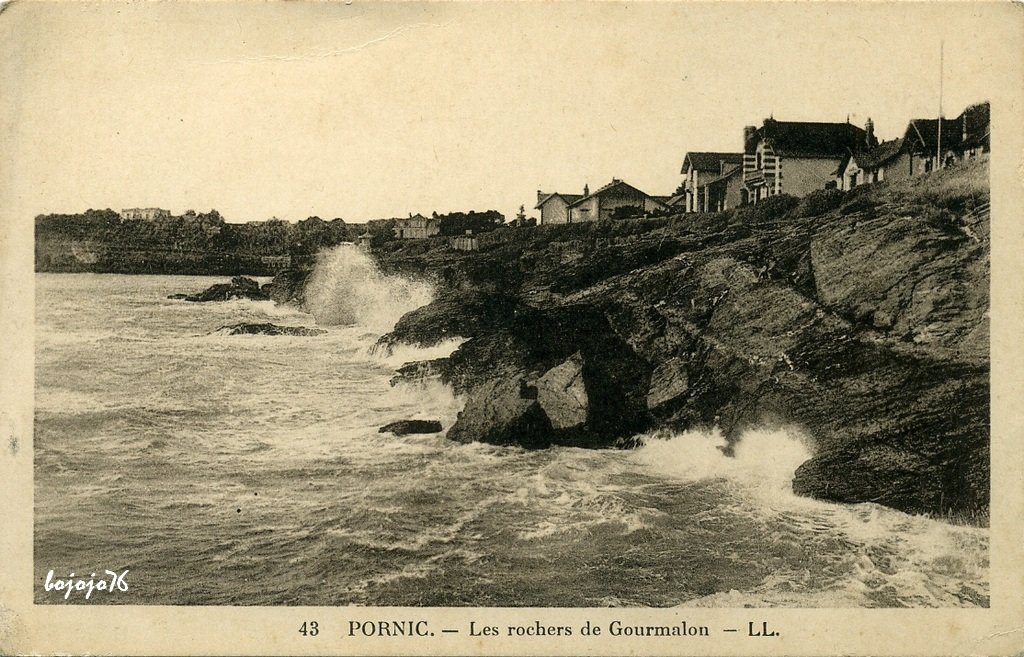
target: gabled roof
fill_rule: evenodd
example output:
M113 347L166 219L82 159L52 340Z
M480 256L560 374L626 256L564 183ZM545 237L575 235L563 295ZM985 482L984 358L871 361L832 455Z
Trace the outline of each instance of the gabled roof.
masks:
M957 150L961 148L987 144L989 138L990 114L990 105L987 100L967 107L958 117L951 119L941 118L941 137L943 150ZM904 135L907 145L913 152L933 153L938 147L938 139L939 119L914 119L909 122Z
M914 119L909 122L904 135L908 147L915 152L933 152L938 148L939 128L939 119ZM943 119L941 121L941 140L944 148L957 148L962 138L962 131L961 122L957 119Z
M543 197L533 209L539 209L550 200L555 197L559 197L568 205L572 204L583 197L583 195L577 194L565 194L556 192L547 195Z
M681 171L680 173L686 174L688 162L691 169L702 171L712 171L717 172L721 171L721 166L723 162L729 165L735 164L742 165L743 159L743 153L711 152L688 152L685 156Z
M851 159L862 169L870 169L886 164L900 155L906 142L903 138L886 141L873 148L855 153L848 152L839 163L834 175L840 175L847 166Z
M681 194L670 197L665 203L666 205L671 207L675 207L681 204L685 201L685 194Z
M777 121L773 119L766 119L762 127L756 130L755 137L746 146L748 152L755 152L757 141L765 141L770 145L776 154L792 157L841 158L849 151L859 151L870 146L867 142L867 133L862 129L849 123L793 122Z
M613 178L611 182L603 186L587 196L582 196L569 205L575 206L592 197L599 197L616 188L621 187L626 187L646 197L651 198L653 197L621 180Z

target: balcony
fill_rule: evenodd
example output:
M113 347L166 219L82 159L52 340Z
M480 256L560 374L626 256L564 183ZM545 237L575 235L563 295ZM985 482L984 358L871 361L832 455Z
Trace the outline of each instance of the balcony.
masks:
M746 187L754 187L763 185L771 188L775 188L777 175L775 169L757 169L743 172L743 182Z

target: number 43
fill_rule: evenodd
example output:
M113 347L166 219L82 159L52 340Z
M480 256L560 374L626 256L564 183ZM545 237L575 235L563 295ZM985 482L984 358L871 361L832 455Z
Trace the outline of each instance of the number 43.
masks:
M304 636L317 636L319 631L317 621L310 621L306 622L303 622L299 629L299 633Z

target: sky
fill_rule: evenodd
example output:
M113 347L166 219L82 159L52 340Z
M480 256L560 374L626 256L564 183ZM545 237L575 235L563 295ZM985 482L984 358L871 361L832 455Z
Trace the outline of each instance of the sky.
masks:
M416 213L498 209L511 219L522 203L532 213L538 190L578 193L620 178L651 194L670 194L680 182L680 166L686 151L740 151L743 125L758 125L769 115L781 120L874 122L879 138L900 137L909 118L937 116L939 104L939 43L944 41L943 108L949 117L1007 85L1006 60L1021 55L1023 10L1008 3L528 3L522 4L428 3L43 3L15 0L0 16L0 141L3 147L0 196L5 215L28 219L40 213L82 211L88 208L163 207L173 212L218 210L229 221L340 217L351 222ZM1000 112L1020 117L1022 108L992 108L997 129Z

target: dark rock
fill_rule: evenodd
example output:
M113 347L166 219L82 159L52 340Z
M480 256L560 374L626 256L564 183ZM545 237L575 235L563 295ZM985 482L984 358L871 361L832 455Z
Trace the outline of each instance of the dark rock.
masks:
M535 397L546 414L555 430L580 428L585 424L588 416L589 402L583 375L583 356L578 352L563 363L547 371L536 383Z
M442 368L442 378L460 393L469 393L469 399L459 422L477 429L463 433L458 422L448 437L504 443L512 441L527 447L554 444L591 447L608 447L624 436L646 429L649 418L645 402L651 367L614 333L600 310L581 304L545 309L521 308L503 329L471 339L454 352ZM506 414L497 419L499 439L480 437L492 431L487 416L493 403L504 405ZM531 423L523 441L517 441L515 432L502 429L521 415Z
M678 357L673 357L657 365L651 375L649 391L647 397L647 406L649 410L654 410L667 404L685 397L689 389L689 385L687 369L687 362Z
M461 337L470 338L495 329L503 325L514 315L519 304L515 298L507 295L489 292L458 290L441 294L431 303L408 313L399 320L393 330L379 339L375 348L389 354L395 344L408 344L421 347L433 346L447 340Z
M518 445L528 448L545 448L551 445L553 430L551 423L536 399L525 399L521 396L522 378L509 378L490 381L473 389L469 396L465 407L447 434L448 438L460 443L481 442L498 445Z
M447 362L447 358L434 359L405 363L396 370L396 375L391 378L390 385L394 386L401 382L417 382L441 377Z
M177 294L167 297L171 299L182 299L193 302L223 301L240 298L244 298L256 300L266 300L271 298L261 290L258 283L254 280L241 276L232 278L230 283L215 284L199 294L187 295Z
M222 326L214 333L225 335L251 335L255 334L268 335L307 336L313 336L325 334L327 331L319 328L284 326L281 326L270 323L238 323L240 324Z
M890 214L862 221L854 228L849 220L824 226L811 239L810 250L817 295L822 304L856 323L879 329L897 338L904 337L932 356L978 363L987 362L989 350L988 326L989 290L989 243L987 231L980 231L977 241L924 220L919 215L928 212L912 206L894 216Z
M425 434L438 433L443 430L442 424L438 421L434 420L402 420L390 423L380 428L378 433L391 433L397 436L402 436L410 434Z
M275 302L279 304L293 303L302 304L304 300L304 285L311 272L307 270L291 269L285 269L277 273L271 281L263 285L261 289L262 293Z

